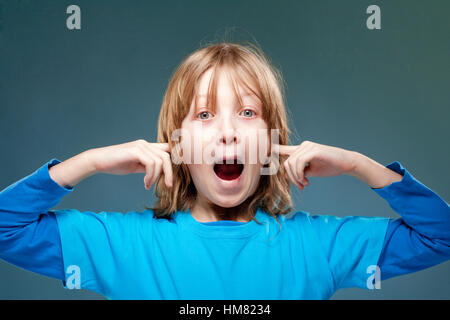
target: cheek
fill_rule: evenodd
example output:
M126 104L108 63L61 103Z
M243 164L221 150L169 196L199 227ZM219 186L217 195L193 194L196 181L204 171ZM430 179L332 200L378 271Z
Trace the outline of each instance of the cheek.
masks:
M246 189L249 194L253 194L257 189L259 185L261 182L261 172L260 170L261 166L256 164L257 165L249 165L247 169L248 169L246 180L247 180L246 185Z
M207 162L207 160L203 158L211 153L211 150L214 149L214 139L218 138L217 130L198 128L194 130L185 130L180 140L180 145L185 163L187 164L196 163L196 164L200 163L199 161Z
M199 165L187 165L192 180L197 189L202 189L202 187L204 180L204 174L202 174L202 171Z
M198 177L197 171L193 166L189 165L187 165L188 169L189 169L189 173L191 177L191 178L193 181L195 185L197 181L197 175Z
M244 136L245 141L244 148L245 146L246 156L247 162L245 163L252 165L257 164L262 165L267 162L267 160L270 155L270 142L267 133L266 129L262 129L258 131L252 132Z

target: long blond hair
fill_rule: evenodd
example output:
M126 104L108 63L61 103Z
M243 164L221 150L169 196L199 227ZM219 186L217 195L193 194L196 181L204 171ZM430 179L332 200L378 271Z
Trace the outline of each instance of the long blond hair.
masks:
M284 99L284 83L280 71L272 65L258 45L249 42L244 44L223 42L204 46L185 58L174 72L170 81L163 100L158 123L158 133L157 142L162 143L169 143L170 149L174 148L174 143L170 138L173 131L180 128L183 120L189 112L193 100L196 96L200 77L209 69L213 69L207 100L215 108L215 99L218 69L225 66L231 71L233 82L242 85L255 94L263 104L263 117L268 127L268 134L270 138L270 129L279 129L279 144L288 144L290 131L288 127L287 117ZM158 179L155 187L156 203L152 209L157 217L168 217L176 211L185 211L192 208L196 200L197 192L186 164L175 165L172 163L174 177L171 189L165 186L163 173ZM286 214L292 209L292 203L289 183L285 176L284 166L280 165L276 174L270 175L262 175L258 186L254 194L246 201L248 217L252 220L258 207L278 220L277 215ZM241 99L234 84L234 90L241 104ZM248 82L250 78L254 89ZM280 154L280 161L284 158Z

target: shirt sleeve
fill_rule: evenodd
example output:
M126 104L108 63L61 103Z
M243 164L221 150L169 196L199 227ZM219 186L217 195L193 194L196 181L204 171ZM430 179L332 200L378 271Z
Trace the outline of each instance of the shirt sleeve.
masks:
M140 234L144 233L148 235L152 227L153 214L142 214L142 212L132 211L124 213L103 211L99 212L85 211L81 212L74 209L54 210L60 233L63 258L64 270L72 270L72 272L66 272L63 284L65 288L74 289L85 289L94 291L108 298L112 289L121 278L121 273L136 269L133 264L136 259L136 246L141 246L142 242L137 240Z
M64 275L60 238L55 215L48 210L57 205L64 196L71 192L74 188L63 188L50 177L48 170L51 166L58 164L60 160L54 158L29 175L12 184L0 192L0 258L21 268L54 278L63 279Z
M383 188L373 190L387 201L393 210L400 214L401 218L391 220L389 224L378 264L381 272L381 280L418 271L442 263L450 258L450 207L442 198L411 175L399 162L395 161L386 167L402 175L402 180L391 184Z

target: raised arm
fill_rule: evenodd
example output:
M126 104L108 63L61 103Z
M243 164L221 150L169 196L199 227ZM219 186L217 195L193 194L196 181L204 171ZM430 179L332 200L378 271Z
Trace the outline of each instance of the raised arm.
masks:
M34 272L59 279L64 279L64 268L60 234L55 214L49 210L58 204L64 196L73 191L73 187L82 180L96 173L125 174L145 172L144 182L147 190L164 171L166 184L171 185L172 173L168 144L149 143L144 140L138 140L132 142L100 148L90 149L62 162L57 159L52 159L31 174L12 184L0 192L0 258L15 265Z
M402 176L402 180L388 185L382 188L371 188L378 194L386 200L394 211L400 214L401 218L390 220L384 241L383 248L378 264L380 268L382 280L418 271L438 264L450 259L450 207L440 196L412 176L399 162L395 161L385 167Z
M354 167L348 174L357 178L369 185L375 192L386 200L394 211L402 216L397 219L390 219L387 229L381 254L378 263L382 280L418 271L438 264L450 259L450 207L440 196L416 179L397 161L385 166L380 164L366 156L359 153L354 153Z
M57 159L52 159L34 172L4 189L0 194L0 258L15 265L34 272L58 279L64 280L64 271L59 233L55 216L48 210L59 203L62 198L73 190L71 187L65 188L56 183L49 175L49 168L61 162Z
M308 177L331 176L346 174L353 176L364 182L387 201L394 210L403 217L389 220L383 247L378 262L381 272L381 280L427 268L450 259L450 206L441 197L416 179L397 161L385 166L360 153L308 141L304 141L300 146L291 146L275 145L280 155L288 157L283 163L287 178L302 190L309 185Z

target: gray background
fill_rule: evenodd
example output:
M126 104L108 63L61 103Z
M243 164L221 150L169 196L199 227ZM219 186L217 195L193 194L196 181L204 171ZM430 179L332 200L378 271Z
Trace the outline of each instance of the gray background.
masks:
M31 173L53 157L63 161L87 149L126 142L141 138L156 141L158 111L171 73L181 60L204 42L224 39L229 41L250 40L254 37L284 75L287 85L287 102L297 135L292 142L298 143L306 139L320 143L358 151L385 165L397 160L415 177L448 201L449 153L448 143L449 95L449 22L450 3L446 1L371 1L357 0L335 1L109 1L0 1L0 166L0 190ZM296 209L325 214L399 217L384 200L362 182L350 176L312 178L310 187L304 192L293 190ZM154 202L154 194L143 187L143 173L127 176L97 175L83 181L55 207L97 211L122 211L141 210ZM337 292L332 299L450 299L450 261L428 269L382 282L381 290L345 289ZM90 292L63 289L60 281L37 275L0 260L0 299L76 299L103 299L100 295ZM371 3L381 6L382 30L367 30L365 10ZM81 7L82 30L66 29L66 7L74 3Z

